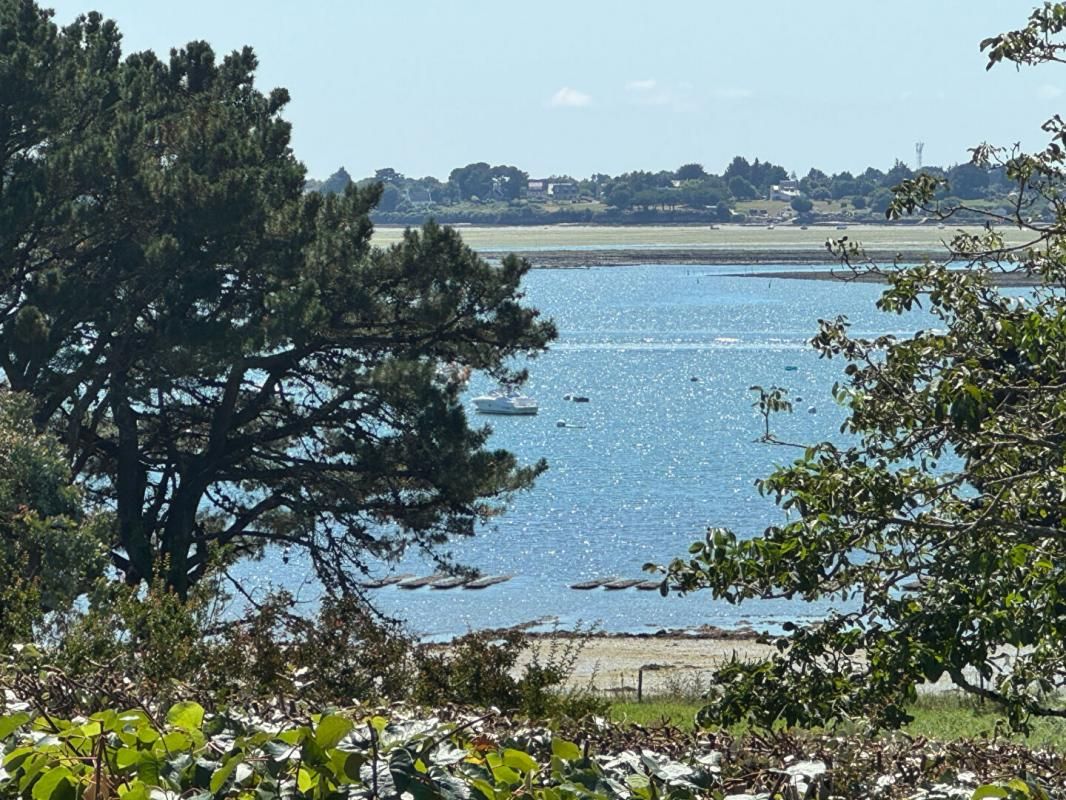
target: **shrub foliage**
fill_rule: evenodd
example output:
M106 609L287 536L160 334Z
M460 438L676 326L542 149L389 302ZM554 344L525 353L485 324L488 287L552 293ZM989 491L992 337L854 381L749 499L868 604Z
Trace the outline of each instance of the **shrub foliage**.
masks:
M944 262L882 269L861 263L861 249L844 239L829 246L856 273L875 271L888 285L877 305L888 314L922 309L929 326L906 338L853 336L846 319L823 320L812 343L820 356L845 361L844 379L833 391L847 413L841 440L799 447L798 458L758 484L786 513L785 521L744 542L727 530L713 529L670 567L669 580L685 591L703 588L732 603L759 596L835 600L839 610L821 623L797 627L779 640L780 655L763 663L733 663L720 672L705 721L820 722L868 715L876 724L899 725L919 683L946 678L970 692L1004 704L1018 727L1032 715L1066 717L1063 694L1066 684L1066 509L1066 259L1066 127L1057 116L1044 126L1052 141L1035 155L983 146L973 150L976 165L999 164L1016 187L1012 212L989 216L985 233L955 235ZM1049 4L1035 12L1026 28L985 41L991 64L1005 59L1025 64L1060 60L1066 4ZM899 184L888 213L950 217L956 210L935 200L943 180L923 174ZM1009 224L1032 234L1028 246L1007 248L993 225ZM762 413L787 408L787 396L776 388L759 396ZM1057 212L1051 226L1032 221L1031 211L1048 203Z

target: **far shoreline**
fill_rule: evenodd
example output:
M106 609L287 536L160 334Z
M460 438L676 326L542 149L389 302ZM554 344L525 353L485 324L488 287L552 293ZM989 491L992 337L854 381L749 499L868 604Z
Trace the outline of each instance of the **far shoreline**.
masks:
M979 235L987 229L976 224L945 228L928 224L873 224L865 222L831 225L673 225L625 226L574 225L508 226L504 225L464 226L456 228L464 243L490 261L496 261L511 253L527 260L533 267L550 269L648 265L731 266L822 266L828 270L847 268L829 247L833 242L859 245L863 264L895 265L944 260L951 251L951 241L960 234ZM376 227L371 243L384 248L401 242L404 232L403 228ZM1013 249L1023 248L1032 238L1030 232L998 227L1004 239L1004 245Z

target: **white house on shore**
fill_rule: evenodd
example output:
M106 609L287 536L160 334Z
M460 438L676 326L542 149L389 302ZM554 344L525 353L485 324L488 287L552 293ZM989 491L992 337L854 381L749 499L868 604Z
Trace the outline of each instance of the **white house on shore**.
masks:
M788 201L796 197L800 196L801 192L799 186L799 182L795 180L785 180L778 184L771 185L768 196L768 200L784 200Z
M575 183L569 182L554 182L549 184L548 189L548 194L555 200L575 200L578 194L578 189Z
M526 195L529 200L543 200L548 197L549 187L549 182L545 179L529 179L527 182L527 188Z
M549 198L557 201L564 200L575 200L578 195L578 186L572 182L557 182L546 179L528 179L526 189L526 197L530 200L545 200Z

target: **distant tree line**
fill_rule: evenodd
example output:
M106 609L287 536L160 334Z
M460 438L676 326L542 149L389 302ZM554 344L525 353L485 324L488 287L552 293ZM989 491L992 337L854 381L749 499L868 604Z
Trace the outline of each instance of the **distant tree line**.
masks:
M813 219L822 215L882 218L892 199L891 187L918 174L898 159L888 171L870 167L856 174L846 170L832 175L814 167L803 177L769 161L751 160L737 155L720 175L707 172L701 163L686 163L674 170L626 172L616 176L598 173L582 179L560 174L536 179L536 187L530 187L530 174L512 165L492 165L481 161L453 169L445 181L432 176L408 177L392 168L379 169L371 176L356 180L342 167L324 181L309 180L306 189L329 194L343 192L352 182L362 186L382 184L381 200L373 217L377 222L415 224L431 216L443 221L489 224L539 224L550 222L640 223L645 222L745 222L752 212L751 201L769 199L774 186L788 187L784 195L798 219ZM987 210L1006 209L1010 187L1002 167L982 166L967 162L950 167L926 166L919 171L946 182L937 197L946 208L975 204ZM567 191L554 196L547 187L564 187Z

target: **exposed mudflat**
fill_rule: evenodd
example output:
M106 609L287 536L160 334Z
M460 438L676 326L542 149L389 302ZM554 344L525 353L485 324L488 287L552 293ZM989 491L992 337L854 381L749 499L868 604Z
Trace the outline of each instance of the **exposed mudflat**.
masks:
M767 250L735 249L678 248L672 249L567 250L515 252L538 268L571 269L613 266L629 266L655 264L674 265L734 265L769 266L802 265L825 266L817 270L773 270L772 276L781 279L876 283L884 283L894 264L914 264L943 257L943 253L930 250L884 252L866 251L867 263L882 265L879 270L853 271L844 264L836 263L829 253L812 248ZM994 284L1001 286L1035 286L1040 282L1025 273L1003 272L994 275ZM767 277L769 270L755 273L727 273L721 277Z
M628 266L654 264L692 265L749 265L826 264L835 261L834 257L823 248L813 247L762 249L723 247L719 248L697 247L674 248L588 249L579 250L571 249L526 251L516 250L515 254L527 260L538 268L581 268L611 266ZM907 251L867 251L867 258L877 263L917 263L943 254L931 249ZM490 259L497 254L485 253Z

